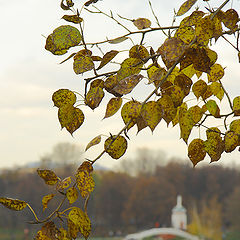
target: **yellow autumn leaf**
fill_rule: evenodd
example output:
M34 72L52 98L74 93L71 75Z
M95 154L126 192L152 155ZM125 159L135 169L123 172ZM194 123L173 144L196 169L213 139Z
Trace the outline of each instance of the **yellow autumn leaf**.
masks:
M68 200L70 204L74 203L78 198L78 192L76 188L75 187L71 187L67 190L66 195Z
M83 20L82 18L77 15L65 15L61 18L69 22L71 22L77 24L81 23Z
M129 57L132 58L137 58L142 60L142 61L150 56L149 52L148 51L144 46L140 45L134 45L129 51ZM146 62L145 60L144 62Z
M140 30L147 28L149 28L151 25L151 21L149 19L143 18L139 18L135 20L133 20L133 24Z
M122 104L122 98L118 97L116 98L111 98L108 103L107 106L104 118L107 118L113 116L120 108Z
M24 201L16 199L8 198L0 198L0 203L6 207L12 210L19 211L23 210L27 205L28 204Z
M90 141L87 145L85 151L86 151L93 146L99 144L101 141L101 135L99 135L97 136Z
M127 147L127 141L123 136L119 136L116 138L115 138L116 136L112 136L107 139L106 140L104 144L104 148L107 153L113 158L115 159L119 159L126 151Z
M94 190L95 184L94 180L92 176L92 172L93 170L92 166L88 161L84 161L78 169L76 175L75 174L77 186L79 190L82 197L85 198Z
M69 213L68 218L79 228L80 232L84 237L86 240L89 236L91 231L91 223L89 218L86 213L81 210L81 209L77 207L73 207L71 211Z
M189 11L192 6L198 1L196 0L188 0L184 2L180 7L177 13L177 16L180 16L184 14L188 11Z
M228 131L228 133L227 131L224 137L225 151L226 152L232 152L236 147L240 145L240 138L239 134L236 134L236 133L232 131Z
M201 161L204 160L205 156L206 156L206 152L204 142L202 139L196 139L192 140L188 147L188 156L189 158L192 162L194 166Z
M103 89L100 87L92 87L94 88L90 88L90 89L87 93L85 100L85 104L91 108L93 110L98 107L102 100L105 94L104 93Z
M73 69L76 74L80 74L91 70L94 68L94 64L92 59L91 56L87 55L79 54L77 54L74 56Z
M240 96L238 96L234 98L233 101L233 106L234 116L240 116Z
M67 177L63 179L64 180L59 181L56 187L57 190L60 191L61 191L69 187L71 183L71 177Z
M69 104L70 105L74 105L76 102L76 95L71 91L67 89L60 89L53 93L52 98L53 103L54 101L54 106L58 107L58 108L65 105Z
M208 81L211 82L215 82L219 80L221 80L224 75L224 71L223 67L219 64L214 64L211 68L209 73L208 76Z
M55 195L56 194L51 194L44 196L42 199L43 211L47 208L48 204L53 198Z
M37 172L40 177L44 180L47 185L55 185L59 180L59 179L55 173L51 170L43 169L38 169Z
M217 118L221 117L220 116L220 110L217 104L214 100L210 100L205 104L207 108L207 109L211 115L212 115Z
M233 120L230 124L230 131L232 131L236 133L236 134L240 134L240 119L236 119L238 120Z

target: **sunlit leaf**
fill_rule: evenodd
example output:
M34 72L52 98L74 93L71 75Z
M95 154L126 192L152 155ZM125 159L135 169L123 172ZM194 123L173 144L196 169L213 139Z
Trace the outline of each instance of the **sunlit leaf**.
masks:
M85 104L89 106L90 108L94 110L97 106L98 107L102 100L105 94L104 93L103 89L100 87L93 87L92 89L91 87L87 94L85 100Z
M56 55L61 55L67 52L68 49L79 44L81 41L81 35L78 29L69 25L62 25L54 30L53 33L48 36L46 42L45 49L51 52Z
M212 115L217 118L221 117L220 116L220 110L217 104L214 100L210 100L205 104L207 108L207 109L211 115Z
M127 141L123 136L119 136L116 138L115 138L116 136L112 136L107 139L106 140L104 144L104 148L107 153L113 158L115 159L119 159L126 151L127 147Z
M56 189L61 191L69 187L71 183L72 180L71 177L67 177L63 179L64 180L59 181L56 187Z
M111 98L108 103L107 106L104 118L107 118L113 116L120 108L122 104L122 98L118 97L119 98Z
M185 142L186 143L187 143L189 136L194 125L195 124L189 111L183 108L180 108L179 113L179 122L181 134L180 136L182 137Z
M119 52L115 50L110 50L112 51L107 52L103 57L99 66L97 69L98 70L100 69L112 60Z
M240 116L240 96L238 96L234 98L233 101L233 106L234 116Z
M12 210L19 211L23 210L27 205L28 204L24 201L16 199L8 198L0 198L0 203L4 205L6 207Z
M67 190L66 195L68 200L70 204L73 204L78 198L78 192L76 188L75 187L71 187Z
M149 28L151 25L151 21L149 19L143 18L139 18L135 20L134 19L133 23L139 30L146 29L144 28Z
M143 105L143 106L141 110L141 116L147 124L152 131L153 132L155 128L159 123L161 120L163 115L163 111L161 105L154 101L150 101Z
M236 133L232 131L228 131L228 133L227 131L224 137L225 151L226 152L232 152L236 147L240 145L240 138L239 134L236 134Z
M95 185L95 183L92 176L93 167L92 166L88 161L84 161L78 169L76 175L76 180L77 186L79 190L82 197L84 198L88 196L94 189Z
M44 196L42 199L43 211L47 208L48 204L53 198L55 195L56 194L51 194Z
M58 113L58 118L62 128L64 128L65 127L70 134L73 134L74 130L75 131L83 124L84 120L84 115L82 111L81 110L70 105L65 105L61 107L60 106Z
M192 42L195 36L195 32L193 28L194 27L188 26L180 26L177 30L174 36L175 37L181 39L184 43L189 44Z
M195 139L193 140L192 140L188 147L188 156L192 162L194 166L201 161L204 160L205 156L206 156L206 152L204 142L202 139Z
M59 179L55 173L51 170L43 169L45 170L39 169L38 168L37 172L40 177L44 180L47 185L55 185L59 180Z
M121 111L121 115L124 122L126 124L131 120L132 122L128 125L128 129L129 129L135 125L136 121L136 120L139 116L141 111L142 106L140 102L134 101L130 101L126 103L125 103L122 108Z
M61 107L67 104L72 105L74 105L76 102L76 95L71 91L67 89L60 89L53 93L52 98L53 103L54 101L54 106L59 107Z
M180 16L184 14L189 10L190 10L190 8L198 1L196 0L188 0L184 2L180 7L177 13L177 16Z
M81 210L81 209L77 207L73 207L71 211L69 213L68 218L79 228L80 232L84 237L86 240L89 236L91 231L91 223L89 218L86 213Z
M224 91L220 83L218 82L212 82L212 84L210 86L212 92L214 96L215 96L220 100L222 100L224 96Z
M101 141L101 135L99 135L97 136L90 141L87 145L85 151L86 151L93 146L94 146L100 143Z
M153 66L147 70L147 72L149 80L149 84L152 83L157 87L164 78L166 76L167 72L164 68L159 68L155 66ZM169 81L169 78L168 79Z

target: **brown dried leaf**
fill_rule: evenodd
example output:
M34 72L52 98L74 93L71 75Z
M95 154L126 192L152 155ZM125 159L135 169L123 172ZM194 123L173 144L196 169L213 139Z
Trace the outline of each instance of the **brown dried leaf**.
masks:
M144 60L150 56L148 51L144 46L140 45L134 45L129 51L129 57L132 58L136 58L140 59L145 62L148 60Z
M112 50L108 52L103 56L103 57L99 66L96 70L99 70L100 69L112 60L119 52L120 51Z
M135 20L133 20L133 24L140 30L147 28L149 28L151 25L151 21L149 19L143 18L139 18Z
M77 15L64 15L62 18L67 21L70 22L77 24L81 23L83 20L82 18Z

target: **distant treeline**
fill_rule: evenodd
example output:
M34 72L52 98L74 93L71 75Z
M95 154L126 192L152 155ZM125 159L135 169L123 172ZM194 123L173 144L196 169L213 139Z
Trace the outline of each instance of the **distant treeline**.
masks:
M212 199L216 199L221 206L222 228L226 230L231 229L240 230L240 172L236 169L212 165L193 169L191 166L176 162L171 162L164 166L156 166L155 171L148 172L139 172L133 176L123 172L101 171L96 171L94 177L95 177L96 187L90 199L88 207L88 212L93 224L93 234L103 236L112 233L124 234L154 227L156 221L161 226L170 226L171 210L176 204L176 198L179 193L183 198L183 205L187 208L190 222L192 209L198 209L200 212L203 204L207 205ZM53 188L46 186L41 178L34 172L22 169L15 170L13 169L2 172L0 176L0 196L9 197L25 200L35 209L36 213L43 217L41 201L43 196L49 194ZM25 222L33 219L32 213L25 209L23 212L13 212L0 205L0 228L12 228L16 229L33 228ZM68 166L63 166L65 167L53 170L60 176L65 177L72 175L75 168ZM55 207L56 202L49 203L50 209ZM43 213L47 216L49 208ZM82 202L74 203L75 204L82 206ZM40 229L40 226L33 226L36 228Z

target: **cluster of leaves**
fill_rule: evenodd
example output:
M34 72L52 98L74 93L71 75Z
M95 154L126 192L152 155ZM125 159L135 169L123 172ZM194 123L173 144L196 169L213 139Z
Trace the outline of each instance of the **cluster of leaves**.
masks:
M194 166L205 158L206 154L210 155L211 161L219 161L223 152L232 152L240 143L240 119L233 120L228 128L225 120L230 116L240 116L240 95L231 100L221 81L224 75L224 68L217 62L218 54L209 47L210 43L227 34L239 34L239 17L237 12L233 9L222 11L223 6L227 4L228 0L223 3L217 10L209 9L207 13L199 10L195 10L181 21L179 26L173 26L166 28L159 27L154 29L150 20L145 18L131 19L124 19L132 22L138 31L131 31L116 19L113 14L109 15L96 8L97 12L88 10L88 7L97 2L92 0L85 3L86 10L93 13L103 14L114 20L129 33L113 39L92 44L85 42L82 23L85 21L80 16L82 12L75 9L72 0L61 1L61 8L66 11L72 11L73 15L64 15L63 19L69 23L76 24L79 28L69 25L64 25L57 28L47 37L45 48L55 55L62 55L67 53L68 49L79 46L80 50L67 57L62 63L73 58L73 69L76 74L93 73L93 77L85 78L85 92L83 98L85 105L93 110L99 106L106 94L112 96L106 107L105 118L109 118L121 109L121 115L124 125L118 134L111 135L105 140L103 152L93 160L86 161L80 166L76 175L76 180L72 187L68 188L70 183L70 178L62 181L50 170L39 170L38 174L44 179L46 184L52 185L57 184L57 190L63 193L71 205L77 198L77 186L83 198L87 198L94 187L93 181L91 177L92 166L104 153L108 153L113 159L118 159L126 152L128 144L128 131L136 125L138 133L148 127L153 131L162 120L173 126L179 126L180 136L187 144L193 127L206 127L207 139L195 138L188 144L188 155ZM62 128L66 129L72 135L84 122L84 115L81 109L76 106L77 96L74 91L67 89L58 89L51 98L58 109L58 118ZM46 224L35 239L41 239L50 234L64 236L60 239L75 238L75 230L79 231L87 238L90 231L90 221L87 216L80 208L73 207L67 216L68 222L71 222L66 233L57 229L53 223L48 221L53 216L46 220ZM128 51L128 56L120 64L120 68L114 71L101 73L99 71L110 65L113 59L122 52L117 50L108 51L101 56L95 55L88 49L91 44L98 48L100 44L118 44L128 39L132 34L138 34L142 36L140 43L132 45ZM148 85L154 86L154 90L141 102L134 99L125 102L126 96L131 93L143 78L148 78ZM153 31L163 31L167 37L163 43L156 51L151 47L144 46L143 42L145 35ZM183 16L198 0L188 0L183 3L174 17ZM225 132L216 127L202 125L209 118L222 119ZM226 114L220 113L219 103L225 96L228 100L230 111ZM21 202L16 203L4 198L1 202L8 207L17 204L20 209L25 205ZM95 145L100 143L102 134L92 139L87 146L86 150ZM187 97L194 93L195 102L190 108L187 104ZM51 194L43 198L43 205L45 210L48 202L55 196ZM57 210L52 214L61 218L61 213ZM239 53L237 37L237 46L232 45ZM163 29L169 29L168 35ZM153 15L157 18L152 8Z

